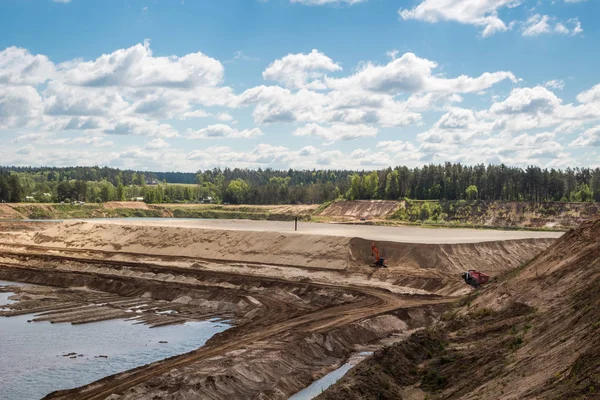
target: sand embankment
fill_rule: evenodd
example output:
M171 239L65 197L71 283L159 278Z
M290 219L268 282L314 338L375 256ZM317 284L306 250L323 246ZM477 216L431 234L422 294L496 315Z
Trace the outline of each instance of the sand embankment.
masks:
M66 248L124 252L151 255L188 257L227 262L257 263L362 274L397 285L415 287L436 292L453 280L458 284L457 274L468 269L480 269L494 275L515 267L534 256L552 243L554 239L528 239L473 243L441 244L406 243L379 240L377 244L389 267L385 269L371 269L371 241L363 238L275 232L193 228L158 225L128 225L120 223L70 221L57 224L33 236L33 242L38 245Z
M359 218L380 219L396 211L401 205L398 201L372 200L357 200L355 201L337 201L332 203L322 211L319 215L323 216L338 217L347 217L359 219Z
M600 218L584 222L579 228L567 233L531 262L479 290L476 295L465 299L447 313L436 325L415 334L406 341L377 352L316 399L324 400L344 398L354 400L407 397L405 393L412 393L422 399L430 396L440 399L597 399L600 377Z
M134 226L143 225L190 228L215 229L233 231L264 232L291 234L334 236L339 236L353 238L357 237L371 240L410 243L448 244L455 243L476 243L488 241L502 241L520 239L528 239L547 238L556 239L563 235L563 232L530 231L452 228L434 228L430 229L414 226L385 226L350 224L341 224L298 222L298 231L294 230L295 225L293 221L261 221L242 219L190 219L186 218L158 219L153 220L129 218L92 221L96 223L118 224Z
M227 261L275 264L284 266L315 267L322 267L330 269L345 269L348 263L349 247L350 238L313 235L295 235L270 232L233 231L223 230L199 229L151 225L129 225L119 224L69 221L61 223L35 235L33 239L36 244L57 247L137 253L141 254L188 257Z

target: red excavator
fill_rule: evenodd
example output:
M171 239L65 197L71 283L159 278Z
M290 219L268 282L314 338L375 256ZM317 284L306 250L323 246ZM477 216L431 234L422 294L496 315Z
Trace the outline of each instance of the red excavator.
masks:
M376 267L384 268L388 266L385 265L385 260L381 257L380 256L379 251L374 242L373 241L372 246L371 256L374 257L375 261L374 265L371 266Z
M479 271L473 270L469 270L461 275L463 279L464 279L466 283L474 287L474 288L478 288L482 284L486 284L489 280L489 276Z

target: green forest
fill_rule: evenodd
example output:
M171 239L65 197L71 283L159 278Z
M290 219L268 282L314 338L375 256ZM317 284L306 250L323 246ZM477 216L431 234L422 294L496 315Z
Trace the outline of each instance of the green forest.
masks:
M194 173L134 171L103 167L70 167L66 168L40 167L0 167L0 202L98 202L139 200L148 203L171 203L204 202L231 204L314 204L340 199L356 200L365 199L395 200L402 199L426 200L543 201L584 202L600 201L600 169L581 168L547 169L531 166L524 169L502 165L483 165L467 166L454 163L440 165L428 165L412 168L402 166L372 171L327 170L215 169Z

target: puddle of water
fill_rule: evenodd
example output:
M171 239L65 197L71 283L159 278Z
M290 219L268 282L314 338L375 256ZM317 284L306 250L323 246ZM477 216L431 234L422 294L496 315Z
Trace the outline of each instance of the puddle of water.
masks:
M14 303L14 301L9 299L8 298L15 293L10 292L6 292L4 293L0 292L0 310L3 306Z
M340 379L352 368L359 362L368 356L372 354L372 352L362 352L355 355L345 364L316 381L309 386L293 395L287 400L310 400L316 397Z
M27 284L19 282L6 281L0 280L0 286L27 286Z
M15 301L9 299L10 296L14 294L15 293L9 292L0 292L0 310L2 310L2 306L8 305L14 303ZM25 286L25 284L15 282L1 281L0 279L0 287L3 286Z
M309 386L297 393L287 399L289 400L310 400L321 394L324 391L344 376L354 365L347 363L341 367L324 376L324 377L314 382Z
M46 322L26 323L33 315L0 318L0 399L38 399L53 391L81 386L107 376L166 358L191 351L200 347L212 336L229 328L226 323L215 320L152 328L144 325L134 325L132 321L113 320L81 325L72 325L67 323L53 324ZM67 353L77 353L76 358L64 357ZM13 283L0 282L0 285ZM96 358L101 355L109 358Z

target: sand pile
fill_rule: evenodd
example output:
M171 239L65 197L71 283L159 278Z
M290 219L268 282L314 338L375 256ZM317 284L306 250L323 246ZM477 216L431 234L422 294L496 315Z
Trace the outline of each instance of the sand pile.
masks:
M151 208L144 202L128 201L114 201L110 202L101 203L103 207L109 209L123 209L121 208L130 209L142 209L146 210Z
M445 314L436 328L411 337L408 342L379 352L370 360L365 361L319 398L373 399L407 397L411 398L462 399L598 399L600 380L600 218L583 224L577 229L566 234L529 264L510 272L460 303L454 310ZM381 367L387 365L398 365L415 355L426 354L424 359L414 359L409 373ZM380 392L382 385L393 391L387 397Z
M19 219L23 218L23 215L15 210L8 204L4 204L0 203L0 219Z
M400 203L395 201L340 201L332 203L318 215L336 217L346 217L372 219L380 218L395 211L399 208Z
M217 230L160 226L134 226L105 223L81 222L64 222L35 235L34 242L41 245L83 249L129 252L143 254L193 257L221 261L262 263L312 268L345 269L348 263L349 238L313 235L302 235L261 232Z
M459 278L460 273L469 269L480 269L494 276L529 260L552 243L554 239L532 239L460 244L420 244L377 241L379 248L389 267L382 269L372 269L371 241L358 238L288 233L260 232L150 225L131 225L107 223L70 221L57 224L33 237L35 244L46 246L135 253L153 255L190 257L227 262L243 262L328 270L360 274L395 285L422 289L447 295L465 289L465 285Z

